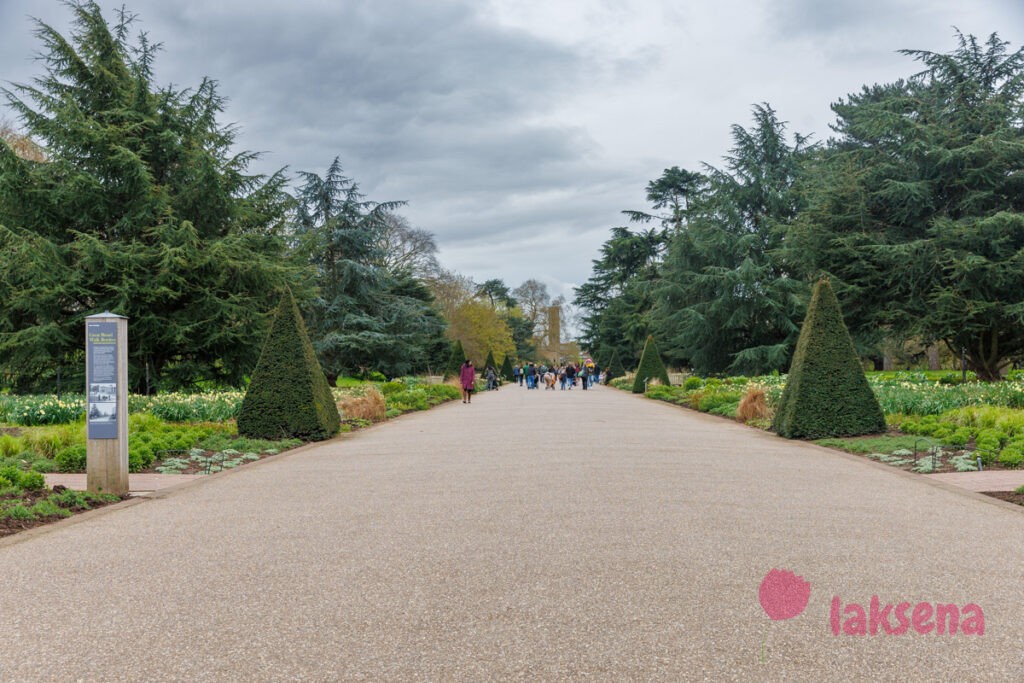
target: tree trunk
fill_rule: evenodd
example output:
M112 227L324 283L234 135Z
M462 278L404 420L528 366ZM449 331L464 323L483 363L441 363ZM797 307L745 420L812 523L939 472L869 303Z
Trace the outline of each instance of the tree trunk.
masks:
M936 343L931 345L927 349L928 365L928 369L933 371L941 369L940 346Z

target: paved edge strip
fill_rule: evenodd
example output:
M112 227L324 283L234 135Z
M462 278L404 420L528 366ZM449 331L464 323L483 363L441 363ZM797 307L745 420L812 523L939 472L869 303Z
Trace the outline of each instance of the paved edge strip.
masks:
M151 500L163 498L190 487L202 485L208 481L290 457L316 447L336 442L346 441L368 430L384 426L400 418L422 414L455 403L453 399L423 411L413 411L348 432L340 433L331 439L307 443L289 450L246 464L241 467L201 476L195 479L152 491L147 491L117 503L112 503L99 508L75 514L69 517L0 538L0 548L6 548L61 529L71 526Z

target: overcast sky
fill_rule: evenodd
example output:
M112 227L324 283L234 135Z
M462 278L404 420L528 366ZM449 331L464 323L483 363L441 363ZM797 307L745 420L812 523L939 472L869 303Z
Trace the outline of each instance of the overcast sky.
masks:
M540 279L556 296L587 280L597 251L613 226L626 224L623 209L646 209L644 186L671 165L697 170L701 162L716 164L730 146L730 124L749 124L752 104L768 101L793 131L827 138L831 102L867 84L892 81L919 71L915 62L895 52L903 47L944 52L954 49L953 27L984 37L994 31L1016 48L1024 38L1024 2L1017 0L287 0L123 0L139 17L138 26L164 47L156 62L157 83L193 87L206 75L216 78L229 102L225 120L241 125L240 148L267 152L255 169L323 172L336 155L372 201L407 200L404 216L437 236L442 264L480 281L499 276L512 288L529 278ZM0 0L0 80L23 83L39 72L31 16L65 31L70 12L56 0ZM101 1L108 12L123 3Z

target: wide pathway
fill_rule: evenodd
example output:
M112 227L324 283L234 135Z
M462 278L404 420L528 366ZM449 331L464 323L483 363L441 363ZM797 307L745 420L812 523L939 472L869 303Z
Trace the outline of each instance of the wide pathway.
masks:
M556 393L507 387L464 405L458 402L172 490L45 531L0 542L0 680L617 680L1024 680L1024 510L869 462L606 388ZM899 602L936 604L979 605L984 615L984 635L937 635L924 606L914 622L927 634L887 635L870 613L873 595L894 629ZM772 568L794 571L812 584L806 610L791 619L770 621L758 600L760 582ZM833 635L829 613L834 598L864 607L866 635L842 635L843 627L857 632L856 606L840 616L839 635Z

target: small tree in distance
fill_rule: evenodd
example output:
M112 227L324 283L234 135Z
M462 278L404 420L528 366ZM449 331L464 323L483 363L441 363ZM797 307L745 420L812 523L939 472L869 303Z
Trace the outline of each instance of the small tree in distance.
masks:
M670 385L667 371L661 359L653 336L649 335L645 344L634 381L632 393L644 393L648 380L658 379L665 387Z
M455 340L452 344L452 349L445 372L445 378L458 377L461 366L466 359L462 344L460 340Z
M605 384L612 379L623 377L627 374L627 372L617 352L613 352L609 361L605 367L606 379Z
M513 368L510 354L506 354L501 367L501 377L508 381L513 381L514 377Z

